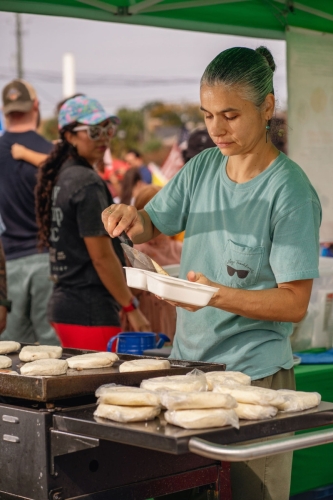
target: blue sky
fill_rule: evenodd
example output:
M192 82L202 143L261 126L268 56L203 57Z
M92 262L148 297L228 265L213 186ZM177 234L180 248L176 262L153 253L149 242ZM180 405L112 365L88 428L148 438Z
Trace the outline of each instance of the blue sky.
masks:
M75 58L78 83L76 90L99 99L109 112L113 112L121 106L136 108L151 100L162 100L168 102L199 102L199 80L206 66L220 51L233 46L244 46L255 48L260 45L266 45L272 52L277 64L277 70L275 74L275 88L279 109L285 109L287 100L286 77L286 47L284 41L258 39L225 35L219 35L92 21L31 15L22 15L24 35L23 40L23 60L27 78L36 87L41 103L42 114L45 118L53 113L55 103L62 98L62 86L61 79L62 57L65 52L72 52ZM0 12L0 84L2 88L9 79L16 77L15 56L16 51L15 38L15 14Z

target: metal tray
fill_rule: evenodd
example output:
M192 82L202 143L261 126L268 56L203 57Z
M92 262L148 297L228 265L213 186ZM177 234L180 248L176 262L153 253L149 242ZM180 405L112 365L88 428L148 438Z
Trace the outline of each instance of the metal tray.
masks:
M200 437L218 444L231 444L271 437L282 434L333 424L333 403L322 402L318 407L306 411L290 413L280 413L274 418L258 421L249 421L241 420L239 430L229 426L221 428L194 430L188 430L168 424L165 420L163 411L160 416L151 421L123 424L93 416L96 405L92 405L88 407L79 409L71 409L61 412L56 411L53 417L53 428L57 431L87 436L104 440L108 440L174 454L181 454L189 452L188 442L193 437Z
M150 356L138 356L123 354L119 354L120 359L110 368L95 369L78 371L70 368L65 376L39 376L33 377L21 375L19 367L24 364L19 360L18 353L8 355L12 358L14 375L5 371L0 372L0 396L43 402L52 402L56 400L84 396L93 394L100 385L108 383L115 383L124 385L139 386L142 380L147 378L171 375L181 375L189 372L196 368L204 372L213 371L222 371L226 368L225 364L210 363L181 360L169 360L171 364L171 369L141 372L119 373L119 366L124 361L146 358L151 359L166 359ZM97 352L93 351L64 348L62 359L66 359L74 355Z

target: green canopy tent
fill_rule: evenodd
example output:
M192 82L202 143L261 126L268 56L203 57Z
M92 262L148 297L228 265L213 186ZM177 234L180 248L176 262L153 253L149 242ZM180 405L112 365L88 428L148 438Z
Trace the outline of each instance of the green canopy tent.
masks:
M327 0L182 0L178 1L172 0L0 0L0 11L17 12L72 17L95 20L197 31L277 39L285 39L286 27L291 26L330 33L333 33L333 0Z

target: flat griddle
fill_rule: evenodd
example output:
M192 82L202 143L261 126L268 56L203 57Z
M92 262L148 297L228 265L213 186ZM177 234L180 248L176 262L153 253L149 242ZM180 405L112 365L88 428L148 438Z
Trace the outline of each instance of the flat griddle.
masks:
M177 455L190 452L188 445L191 437L199 437L218 444L234 444L251 440L267 438L282 434L333 424L333 403L322 402L318 407L301 412L279 413L273 418L257 421L240 420L240 428L236 429L230 426L210 429L187 430L167 423L164 418L164 411L152 421L132 423L120 423L94 416L96 405L79 409L70 409L54 413L53 418L53 428L57 431L87 436L169 453Z
M171 369L163 370L122 373L118 372L121 362L138 359L166 359L152 356L138 356L123 354L118 355L120 359L111 368L94 369L78 371L70 368L64 376L26 376L20 374L20 368L23 364L19 359L19 355L17 353L7 355L12 359L12 372L5 370L0 371L0 396L43 402L51 402L62 399L84 396L93 394L100 385L110 383L133 386L139 386L142 380L147 378L171 375L183 375L196 368L204 372L213 371L222 371L226 369L226 364L210 363L170 359ZM63 360L75 355L91 353L97 351L63 348Z

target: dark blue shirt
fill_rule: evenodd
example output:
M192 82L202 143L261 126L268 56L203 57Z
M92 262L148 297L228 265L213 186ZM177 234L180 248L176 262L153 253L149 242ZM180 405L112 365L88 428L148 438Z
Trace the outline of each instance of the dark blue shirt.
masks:
M5 132L0 139L0 212L6 229L1 237L3 244L6 260L10 260L30 255L37 254L37 228L35 210L35 202L34 191L37 181L37 173L38 169L34 166L24 161L12 159L11 151L11 147L15 142L37 152L49 154L52 148L52 144L34 131L28 131L21 133Z
M147 166L143 165L139 167L140 175L142 179L145 183L150 184L152 183L152 175L150 171Z

